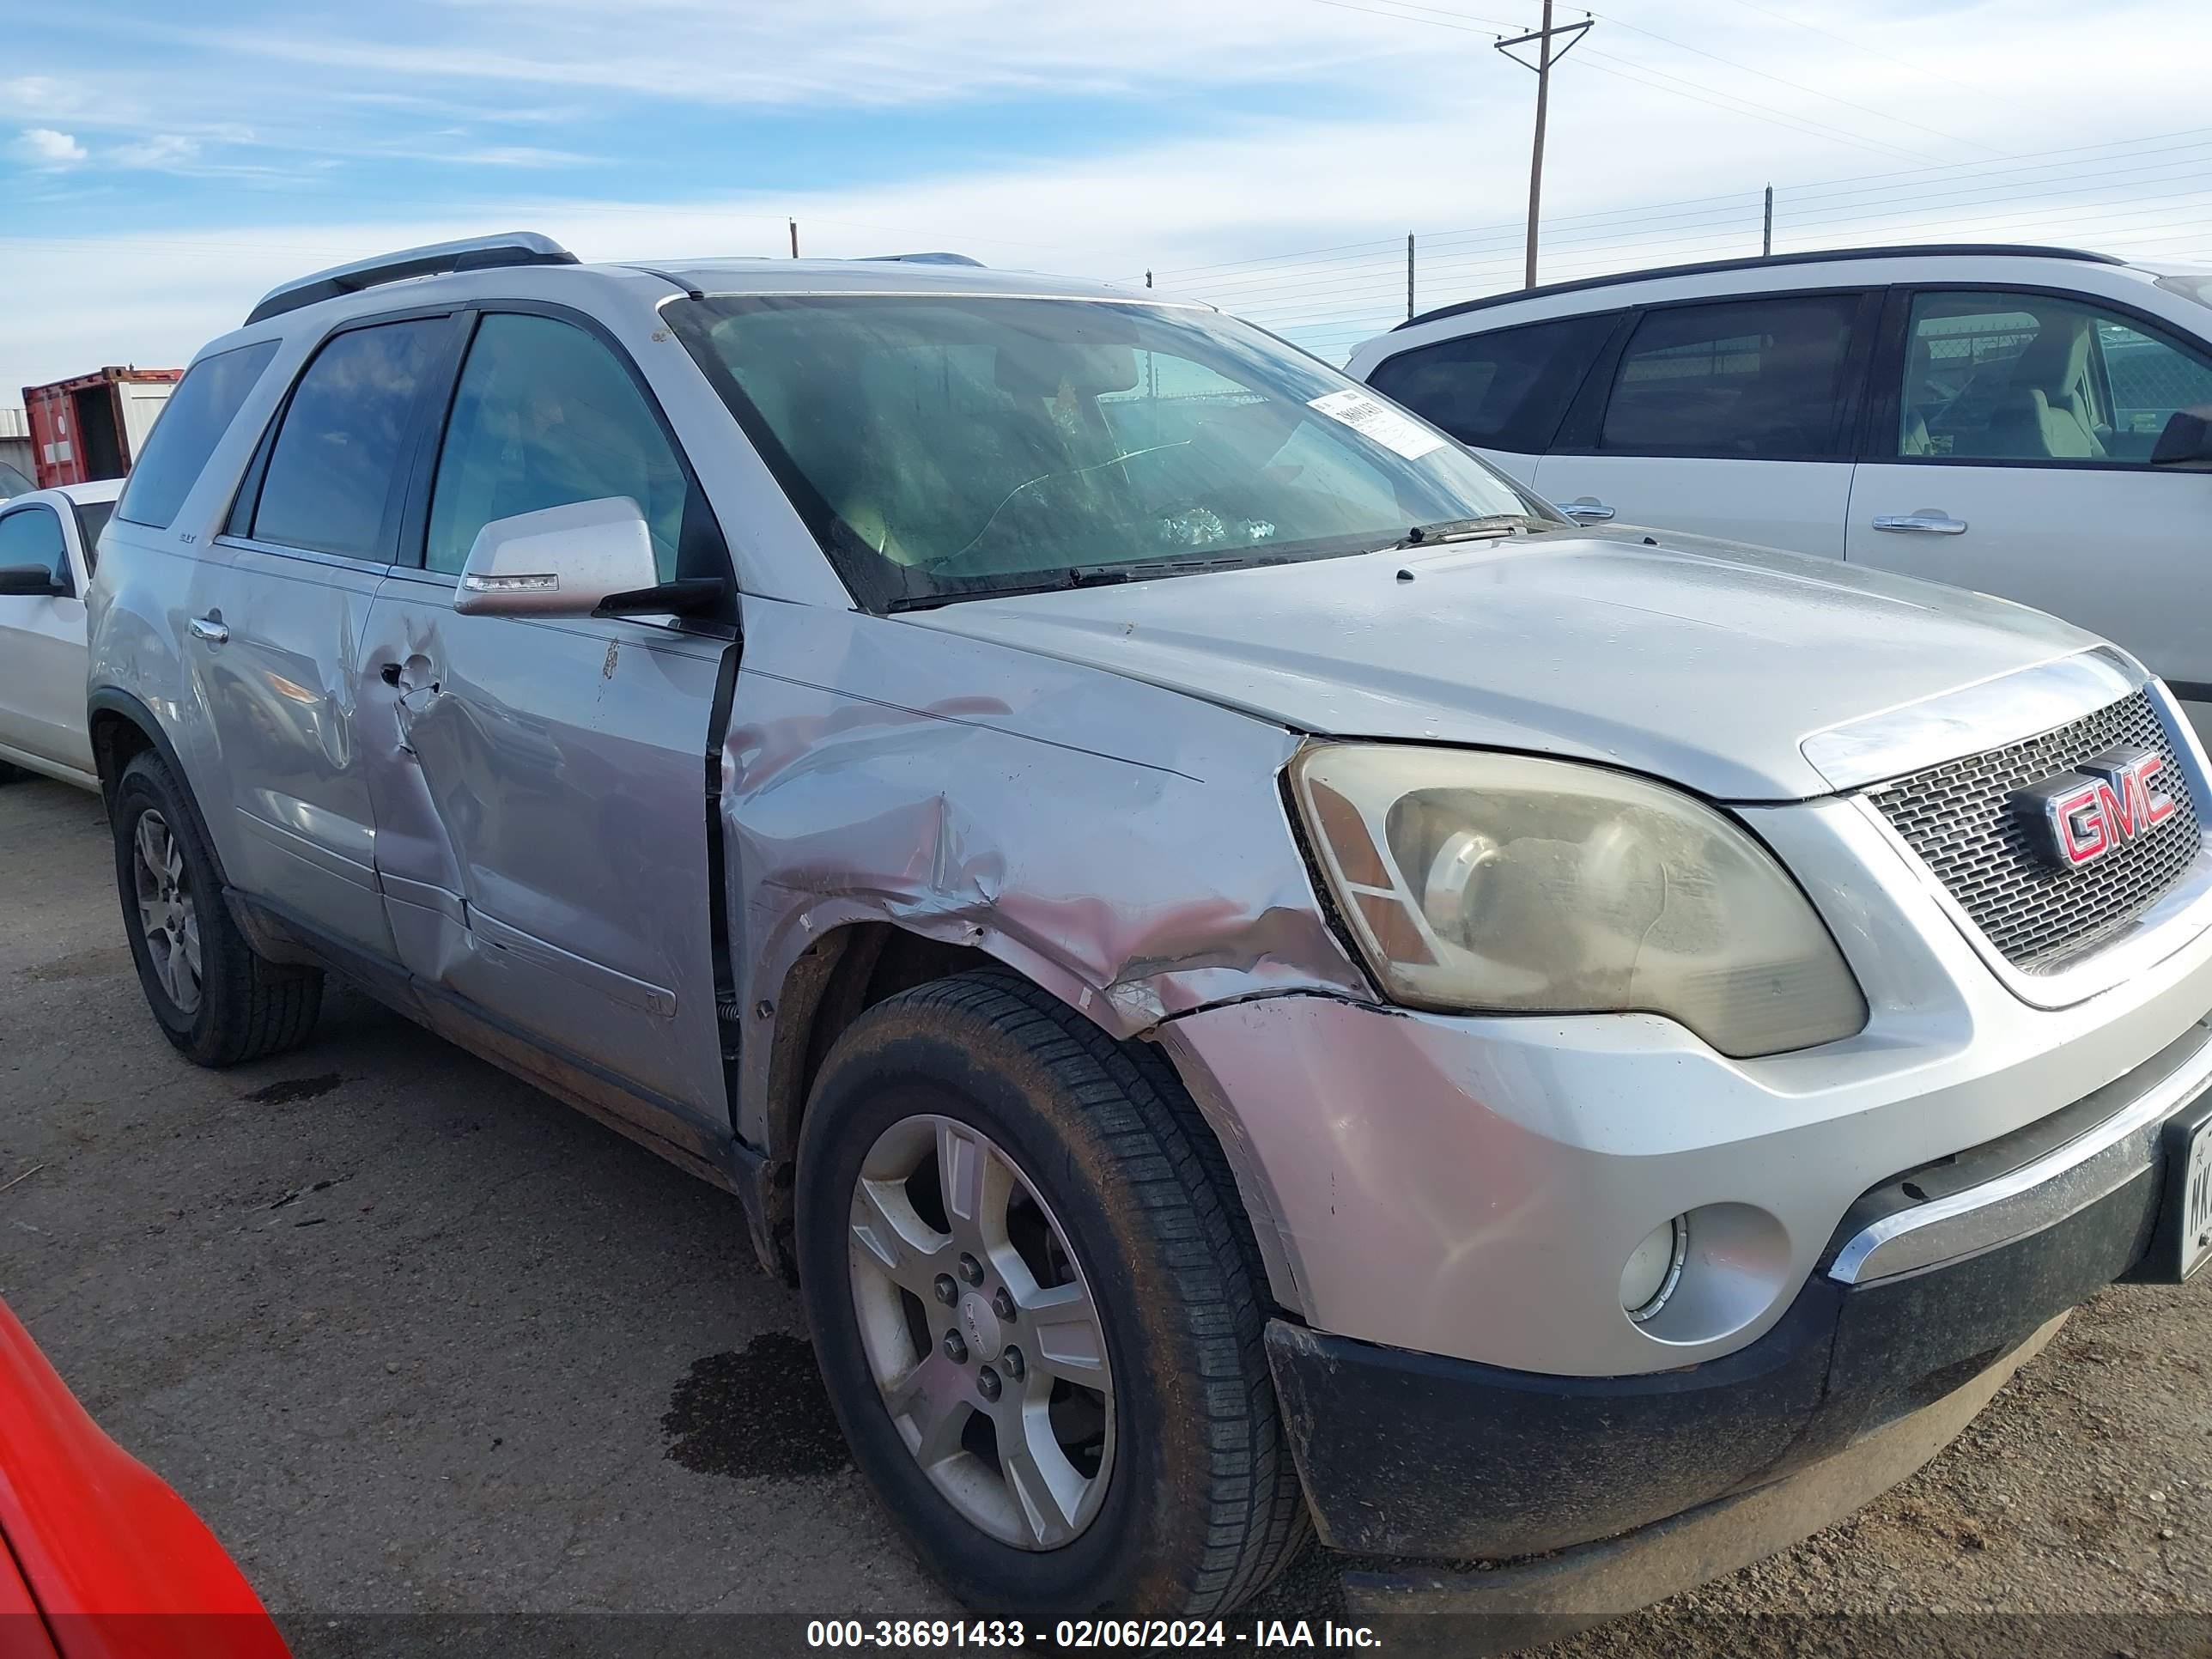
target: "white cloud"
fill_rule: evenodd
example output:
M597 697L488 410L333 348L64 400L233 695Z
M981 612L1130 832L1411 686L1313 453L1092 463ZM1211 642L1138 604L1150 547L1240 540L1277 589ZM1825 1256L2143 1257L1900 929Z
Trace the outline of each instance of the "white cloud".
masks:
M201 156L202 146L199 139L175 134L155 134L137 142L118 146L104 158L123 167L151 170L169 170L194 162Z
M1109 21L1091 5L1018 0L820 0L798 6L729 5L723 0L647 0L611 10L595 0L485 0L459 8L396 0L377 14L382 26L345 35L253 29L180 31L180 37L235 55L340 72L350 86L382 76L398 87L581 88L697 103L781 106L823 104L929 105L995 93L1113 94L1343 73L1359 59L1411 58L1426 48L1372 20L1290 0L1120 0Z
M66 116L83 107L86 100L82 90L48 76L25 76L0 79L0 106L17 116Z
M24 130L14 143L14 153L35 167L67 167L86 161L88 152L71 135L51 128L35 127Z

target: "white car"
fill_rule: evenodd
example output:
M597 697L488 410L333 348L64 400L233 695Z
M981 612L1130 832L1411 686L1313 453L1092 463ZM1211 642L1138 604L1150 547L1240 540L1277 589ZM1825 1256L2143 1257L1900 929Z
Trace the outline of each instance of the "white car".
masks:
M89 583L99 537L122 489L122 480L106 480L35 491L0 501L0 783L31 770L89 788L98 788L87 729L85 594Z
M1812 553L1980 590L2054 613L2124 645L2168 682L2202 732L2212 732L2212 632L2202 624L2212 514L2212 270L2145 267L2081 251L1999 245L1837 251L1680 266L1539 288L1433 310L1358 348L1349 370L1436 422L1577 520L1651 526Z

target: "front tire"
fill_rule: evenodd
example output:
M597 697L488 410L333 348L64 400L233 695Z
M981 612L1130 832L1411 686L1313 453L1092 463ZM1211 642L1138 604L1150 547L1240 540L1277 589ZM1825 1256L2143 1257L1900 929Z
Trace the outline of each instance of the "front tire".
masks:
M297 1045L310 1035L319 1011L323 979L319 969L268 962L252 949L229 914L200 819L185 791L159 757L149 751L135 757L125 769L114 791L112 819L118 884L126 934L150 1010L173 1047L200 1065L218 1068L273 1054Z
M1153 1049L1118 1044L1048 995L1008 973L988 969L924 985L870 1008L838 1039L817 1079L799 1141L796 1239L804 1297L827 1389L857 1459L925 1565L964 1603L994 1614L1038 1620L1099 1613L1200 1618L1224 1614L1266 1585L1304 1535L1305 1513L1265 1359L1263 1273L1222 1157L1170 1067Z

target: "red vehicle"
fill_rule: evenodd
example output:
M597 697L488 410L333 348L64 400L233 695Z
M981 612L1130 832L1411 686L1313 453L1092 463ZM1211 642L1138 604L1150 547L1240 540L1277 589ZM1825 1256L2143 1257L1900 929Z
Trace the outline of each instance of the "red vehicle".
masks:
M110 367L62 381L23 388L36 483L40 489L125 477L182 374L182 370Z
M248 1583L210 1530L173 1491L100 1431L4 1304L0 1304L0 1656L19 1659L289 1659L287 1646Z

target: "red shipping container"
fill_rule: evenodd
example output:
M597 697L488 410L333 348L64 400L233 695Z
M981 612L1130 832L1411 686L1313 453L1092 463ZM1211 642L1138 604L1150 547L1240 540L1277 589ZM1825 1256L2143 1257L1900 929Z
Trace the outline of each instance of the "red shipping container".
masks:
M43 386L25 387L22 393L29 422L37 485L40 488L125 477L183 370L107 367L91 374Z

